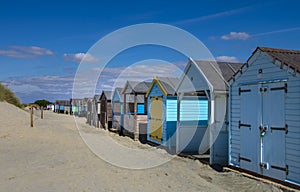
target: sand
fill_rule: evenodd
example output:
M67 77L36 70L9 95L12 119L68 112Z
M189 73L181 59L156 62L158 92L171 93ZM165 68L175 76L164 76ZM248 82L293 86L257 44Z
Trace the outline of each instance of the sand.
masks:
M232 172L217 172L210 167L197 161L167 154L164 150L141 144L126 137L120 137L116 134L94 128L86 125L84 118L75 118L81 133L86 135L92 141L88 145L96 145L96 150L103 150L106 155L110 155L120 163L133 162L137 167L142 168L143 163L139 162L124 156L120 150L106 144L111 139L124 148L144 150L142 154L146 167L152 165L146 162L167 162L153 168L139 169L120 168L104 160L94 153L92 149L87 146L86 142L81 138L73 117L69 115L58 114L48 111L44 111L44 120L38 117L39 110L35 112L34 128L29 128L29 113L4 102L0 102L0 191L20 191L24 192L59 191L172 191L281 191L279 188ZM98 144L102 146L97 148ZM126 161L119 160L126 159Z

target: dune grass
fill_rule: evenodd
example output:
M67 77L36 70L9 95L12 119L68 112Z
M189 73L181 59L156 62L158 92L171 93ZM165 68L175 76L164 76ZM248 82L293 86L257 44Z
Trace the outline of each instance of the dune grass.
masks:
M0 83L0 101L5 101L18 107L21 108L23 107L21 103L20 102L19 98L17 98L15 94L9 89L5 86Z

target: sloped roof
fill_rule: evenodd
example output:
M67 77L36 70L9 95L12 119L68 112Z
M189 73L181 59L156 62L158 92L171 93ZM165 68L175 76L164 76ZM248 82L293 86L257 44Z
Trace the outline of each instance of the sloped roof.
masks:
M126 99L126 103L134 103L134 95L127 95ZM137 103L144 103L144 95L137 95Z
M116 90L119 91L117 92L121 94L123 89L124 88L116 88Z
M99 99L102 98L102 97L104 94L107 100L111 100L112 99L113 91L102 91L101 97L99 97Z
M258 48L254 51L256 52L258 49L266 53L275 59L276 59L283 63L283 64L288 66L294 70L298 71L299 73L300 69L300 50L291 50L281 49L262 47L256 47Z
M119 94L120 98L120 102L123 102L123 96L122 92L123 88L115 88L114 94L112 95ZM114 97L113 95L112 97Z
M120 97L120 102L123 103L124 97L123 92L122 94L123 88L117 88L116 87L115 92L117 91L119 93ZM134 103L134 95L127 95L126 98L126 102L129 103ZM137 103L144 103L144 96L142 95L137 95Z
M158 85L164 94L165 95L175 95L177 85L178 85L180 79L179 78L169 77L156 77L156 75L153 79L152 83L147 92L146 97L149 95L152 88L155 83L158 84Z
M100 95L94 95L93 99L96 101L98 101L100 99Z
M228 89L228 84L227 84L233 75L242 67L242 63L224 62L204 61L195 61L196 64L203 73L207 79L213 87L214 90L223 91Z
M123 94L125 93L129 94L130 93L140 93L145 94L150 86L151 84L151 82L145 82L131 81L127 81L124 88L122 92Z
M159 81L166 91L168 95L174 95L175 93L176 88L178 83L179 83L179 78L169 77L157 77L158 81Z

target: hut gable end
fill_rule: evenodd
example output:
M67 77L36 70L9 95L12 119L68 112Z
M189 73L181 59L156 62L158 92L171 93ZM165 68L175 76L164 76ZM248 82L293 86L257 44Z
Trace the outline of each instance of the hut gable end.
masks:
M299 73L300 59L300 51L258 47L249 58L240 71L236 73L230 83L230 112L229 157L230 165L234 165L254 172L281 180L293 182L300 185L300 126L300 77ZM249 126L256 128L262 126L268 127L263 141L272 141L264 145L264 150L261 156L260 149L260 137L259 132L255 133L250 131ZM261 157L265 158L263 163L269 164L270 169L260 169ZM276 157L271 155L276 150ZM251 163L246 160L251 159ZM279 167L283 168L281 169L275 169ZM281 170L289 171L287 173Z

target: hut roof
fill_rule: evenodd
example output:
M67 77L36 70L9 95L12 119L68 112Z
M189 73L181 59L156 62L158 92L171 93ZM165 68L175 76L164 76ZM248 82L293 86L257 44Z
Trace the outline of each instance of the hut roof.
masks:
M195 62L198 67L203 73L207 79L213 87L214 90L223 91L227 90L228 89L228 85L227 84L233 75L242 67L242 63L224 62L204 61L195 61Z
M281 62L294 70L298 71L299 73L300 69L300 50L291 50L281 49L262 47L257 47L253 54L259 49L260 50L266 53L275 59L279 60Z
M130 94L135 93L146 94L151 84L151 82L145 82L131 81L127 81L124 88L122 92L122 94Z
M170 95L175 95L177 84L178 84L180 79L179 78L169 77L157 77L155 76L147 92L146 97L148 97L153 86L156 82L164 94L165 96Z
M123 88L115 88L114 94L112 95L118 94L120 97L120 102L123 102L123 96L122 92ZM113 95L113 97L114 97L114 96Z
M116 90L117 90L119 94L123 94L122 93L123 88L116 88Z
M105 96L107 100L111 100L113 95L113 91L102 91L102 93L98 100L101 99L105 94Z
M124 97L123 92L122 94L123 88L116 88L115 91L115 93L118 92L120 96L120 102L123 103ZM134 95L127 95L126 98L126 102L129 103L134 103ZM137 103L144 103L144 96L142 95L137 95Z
M100 95L94 95L93 99L96 101L98 101L100 99Z
M293 50L281 49L273 48L261 47L257 47L256 49L248 59L246 63L243 65L241 69L249 66L248 62L258 50L259 50L267 54L271 57L281 62L282 64L287 66L293 70L295 70L295 74L297 71L299 74L300 70L300 50ZM232 77L233 80L240 70L239 69Z

